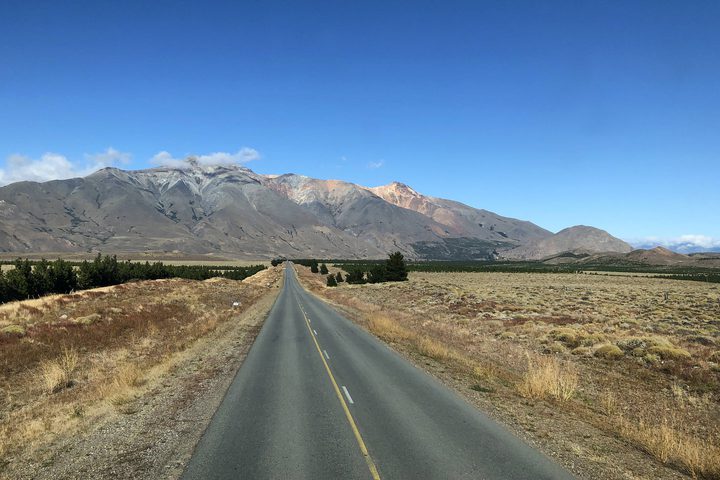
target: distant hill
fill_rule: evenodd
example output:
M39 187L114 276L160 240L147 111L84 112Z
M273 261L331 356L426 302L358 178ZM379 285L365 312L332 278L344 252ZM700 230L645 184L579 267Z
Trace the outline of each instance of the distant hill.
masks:
M709 253L681 254L662 247L657 247L650 249L637 249L627 253L574 253L564 252L544 259L543 263L554 265L562 264L591 265L595 266L604 265L611 267L640 266L671 267L687 267L713 269L720 268L720 253Z
M514 258L539 258L563 251L627 251L629 246L600 230L589 227L573 227L554 234L530 222L506 217L450 200L426 196L401 183L371 188L337 180L321 180L293 174L274 176L257 174L247 168L235 166L201 166L190 159L183 167L162 167L135 171L107 168L82 178L44 182L18 182L0 188L0 252L22 253L67 252L214 254L240 258L268 258L273 256L339 258L382 258L390 251L400 250L410 258L480 260L508 256Z
M612 252L627 253L632 251L632 247L627 243L611 235L603 230L592 227L581 225L567 228L551 236L530 241L523 245L506 252L502 255L507 258L523 260L532 259L541 259L566 252L587 253Z

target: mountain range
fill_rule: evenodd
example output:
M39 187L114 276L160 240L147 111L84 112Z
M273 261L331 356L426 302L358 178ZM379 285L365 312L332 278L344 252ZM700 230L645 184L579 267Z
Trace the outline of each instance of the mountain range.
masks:
M630 252L629 245L601 230L583 226L571 227L555 234L530 222L506 217L450 200L424 195L399 182L372 188L337 180L322 180L294 174L261 175L241 166L206 166L190 159L185 165L133 171L105 168L85 177L45 182L18 182L0 188L0 251L13 253L66 252L212 254L236 258L269 258L274 256L336 258L382 258L390 251L399 250L412 259L439 259L542 258L566 251L605 252Z

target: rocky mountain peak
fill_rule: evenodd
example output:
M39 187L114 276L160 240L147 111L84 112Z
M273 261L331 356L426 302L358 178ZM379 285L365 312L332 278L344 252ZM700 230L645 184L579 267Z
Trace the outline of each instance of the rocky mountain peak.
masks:
M190 157L169 165L134 171L106 168L86 177L45 183L23 182L0 187L0 251L23 252L101 251L111 253L150 251L194 253L217 253L254 258L278 256L337 258L381 258L391 251L400 250L410 258L441 259L486 259L496 251L505 251L553 235L532 223L502 216L453 201L424 195L402 182L371 188L340 180L323 180L295 174L260 175L240 165L209 165L200 158ZM591 227L575 227L576 235L568 235L560 245L570 250L598 240L602 248L619 246L592 231L577 230Z

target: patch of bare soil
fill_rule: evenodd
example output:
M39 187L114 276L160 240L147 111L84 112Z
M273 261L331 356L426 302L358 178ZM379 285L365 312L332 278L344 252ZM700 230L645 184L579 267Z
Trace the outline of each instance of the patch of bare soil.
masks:
M29 318L23 308L14 309L19 315L6 314L3 321L24 326L24 333L11 341L42 345L37 352L15 344L12 349L35 361L26 368L3 369L2 386L8 390L2 404L2 455L0 463L0 478L66 479L107 478L177 478L243 361L279 291L282 269L264 271L262 286L237 281L199 282L179 280L140 283L112 288L100 293L84 292L33 305L39 311ZM76 357L67 376L71 380L55 389L45 390L42 374L49 361L64 366L68 355ZM8 366L15 365L0 349L0 360ZM41 342L38 335L48 329L55 331ZM77 318L94 318L85 325ZM3 340L7 343L12 340L6 335Z
M581 478L636 479L719 478L720 414L717 383L718 297L717 286L669 280L568 275L528 274L411 274L409 282L327 288L323 276L311 274L307 268L296 267L303 284L382 340L532 444L554 458Z

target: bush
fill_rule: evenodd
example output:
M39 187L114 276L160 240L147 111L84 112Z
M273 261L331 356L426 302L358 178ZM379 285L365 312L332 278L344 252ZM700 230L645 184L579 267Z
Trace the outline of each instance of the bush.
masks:
M654 346L647 349L647 353L657 355L664 360L681 360L690 359L691 355L688 351L678 347L671 346L657 345L659 346Z
M329 287L336 287L337 285L337 281L335 276L331 274L330 273L327 277L327 281L326 285Z
M594 356L602 358L613 359L611 360L622 358L624 355L623 351L617 346L613 344L608 344L601 345L594 350Z
M318 263L317 260L311 260L310 264L311 272L314 273L319 273Z
M323 263L320 267L320 272L321 274L326 275L329 273L328 269L325 263Z
M336 281L337 283L341 283L344 282L343 276L341 272L337 272L336 277Z

